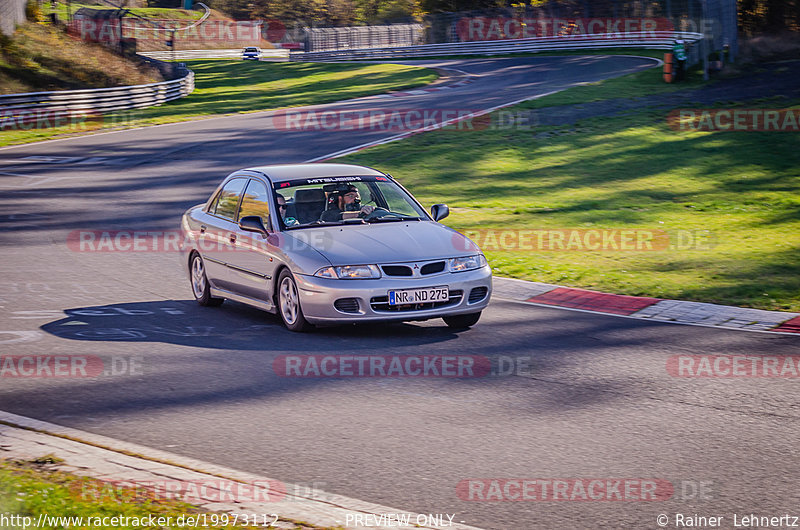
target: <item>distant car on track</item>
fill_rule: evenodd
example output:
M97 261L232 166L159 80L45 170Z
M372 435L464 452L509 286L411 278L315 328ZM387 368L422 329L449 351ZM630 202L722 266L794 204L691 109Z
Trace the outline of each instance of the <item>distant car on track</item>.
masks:
M476 324L491 295L491 271L482 252L471 240L438 222L450 213L445 204L434 205L429 216L418 202L389 175L370 168L343 164L297 164L256 167L237 171L225 178L206 203L191 208L182 216L183 264L189 275L195 299L203 306L216 306L228 298L279 314L288 329L301 332L317 324L375 321L419 321L441 317L450 328L466 328Z
M260 48L256 47L245 47L242 53L242 59L245 60L256 60L256 61L260 60L261 52Z

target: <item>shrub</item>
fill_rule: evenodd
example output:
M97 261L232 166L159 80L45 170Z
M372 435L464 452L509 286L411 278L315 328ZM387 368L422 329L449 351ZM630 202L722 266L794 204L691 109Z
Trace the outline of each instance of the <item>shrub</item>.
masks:
M37 0L29 0L26 5L26 10L25 12L27 20L38 23L43 23L46 18L40 4Z

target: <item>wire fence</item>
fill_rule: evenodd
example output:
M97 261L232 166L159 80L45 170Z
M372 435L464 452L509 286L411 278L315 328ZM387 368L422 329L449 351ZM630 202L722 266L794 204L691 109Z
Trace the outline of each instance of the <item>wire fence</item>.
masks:
M306 51L320 51L373 48L404 47L425 43L424 28L423 24L393 24L395 25L338 27L324 28L305 28L304 40Z
M535 7L523 4L516 8L502 8L433 14L425 17L426 43L433 43L515 39L538 37L567 37L579 34L616 34L643 31L671 31L703 33L712 49L720 49L726 45L735 53L737 44L737 0L634 0L630 1L610 0L552 0Z
M421 24L397 24L381 26L305 27L302 35L295 38L305 42L305 52L321 52L341 50L404 48L425 44L459 43L546 38L572 38L591 35L606 35L610 38L630 36L638 33L663 34L667 32L702 33L704 42L701 47L708 53L725 49L732 60L737 53L737 13L736 0L571 0L552 0L535 7L523 3L518 7L427 14Z

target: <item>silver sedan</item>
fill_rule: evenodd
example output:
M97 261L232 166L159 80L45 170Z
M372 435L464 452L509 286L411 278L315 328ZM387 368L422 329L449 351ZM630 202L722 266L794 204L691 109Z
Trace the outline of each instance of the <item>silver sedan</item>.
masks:
M478 321L491 296L491 270L479 248L471 240L438 222L449 214L446 204L433 205L430 216L401 185L385 173L366 167L341 164L295 164L250 168L231 173L205 202L190 209L182 216L183 263L188 271L194 297L203 306L217 306L227 299L249 304L280 315L288 330L305 331L314 325L369 321L418 321L441 317L450 328L468 328Z

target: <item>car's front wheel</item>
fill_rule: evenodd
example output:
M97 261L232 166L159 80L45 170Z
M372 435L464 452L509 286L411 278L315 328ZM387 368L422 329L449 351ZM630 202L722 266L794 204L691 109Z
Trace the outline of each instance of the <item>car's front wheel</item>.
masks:
M471 314L457 315L442 317L446 325L451 328L462 329L468 328L476 324L479 320L481 316L481 312Z
M210 286L205 272L204 263L200 255L195 252L192 256L190 263L190 271L192 290L196 301L202 306L218 306L225 302L223 298L212 297L210 293Z
M299 294L296 283L291 273L288 269L284 269L279 276L278 285L278 311L286 327L291 331L302 332L309 330L312 326L304 317L300 303Z

